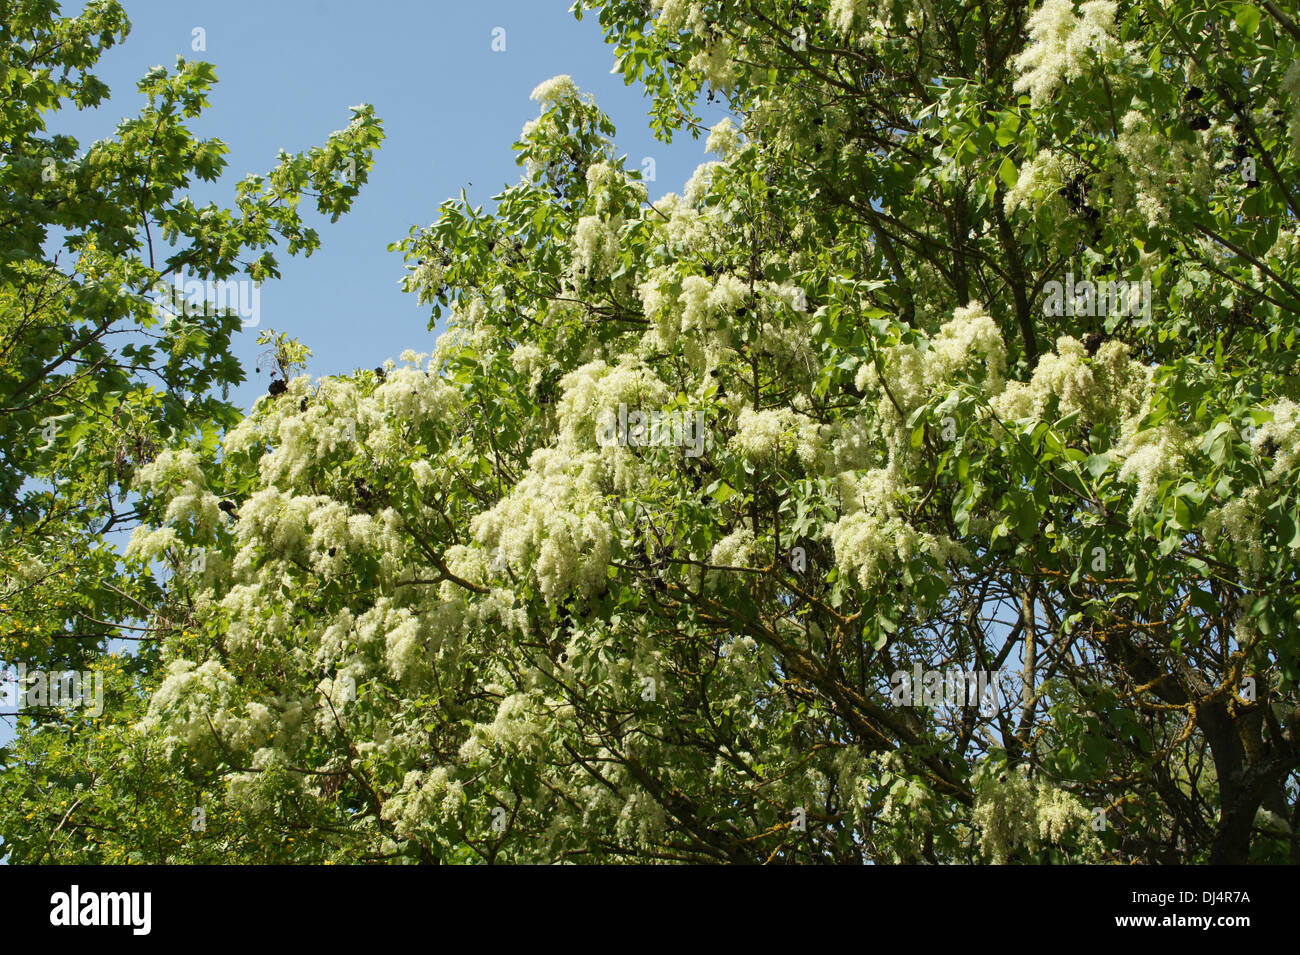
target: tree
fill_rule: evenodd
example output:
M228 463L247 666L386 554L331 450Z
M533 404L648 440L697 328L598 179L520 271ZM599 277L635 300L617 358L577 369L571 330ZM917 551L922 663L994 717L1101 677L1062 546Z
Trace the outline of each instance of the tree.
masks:
M1299 861L1300 700L1297 696L1296 196L1300 95L1296 24L1273 4L1013 2L579 0L577 15L597 10L627 81L646 84L658 133L703 132L692 108L701 94L724 97L734 115L708 132L714 154L679 194L653 200L615 151L610 121L563 76L536 88L541 111L517 144L525 173L488 214L460 199L402 242L413 290L449 323L434 352L353 376L292 380L223 438L221 456L167 449L139 473L142 500L156 520L131 543L139 559L173 558L167 676L151 700L139 736L205 785L209 803L276 833L309 828L292 857L418 861ZM184 555L202 551L203 573L186 573Z
M5 225L0 257L0 564L0 660L50 672L101 666L143 679L157 659L151 629L136 625L154 614L162 593L149 565L122 560L111 534L135 527L142 516L130 491L137 470L165 446L193 442L210 449L240 414L225 398L228 387L244 379L230 346L242 324L255 324L259 283L279 275L275 246L284 241L290 254L312 254L320 239L298 210L304 196L334 221L349 208L367 174L382 132L370 106L354 107L351 122L320 147L280 158L268 176L250 175L237 185L234 207L196 206L185 191L196 180L215 181L225 168L227 147L218 139L197 139L186 126L203 111L216 76L210 63L178 61L175 73L156 67L138 84L148 103L138 116L121 122L114 137L80 148L75 138L48 131L50 117L69 105L82 109L99 105L110 91L91 71L102 53L126 37L130 25L118 2L91 2L78 16L62 17L50 0L0 2L0 83L5 89L0 125L5 160L0 169L0 217ZM140 653L102 659L107 639L143 640ZM74 730L54 712L34 713L34 719Z
M5 80L11 90L2 117L7 159L2 194L9 238L0 261L0 354L0 447L7 463L0 485L11 612L19 602L35 614L32 621L17 620L20 633L43 645L67 623L89 631L83 613L120 618L131 607L107 589L96 593L55 583L83 566L89 578L113 578L115 558L102 536L137 517L126 496L136 467L169 439L197 437L212 444L222 427L238 421L237 410L211 393L243 380L229 347L247 287L279 274L274 252L244 258L287 239L291 253L312 253L320 239L297 212L301 197L315 189L318 210L338 219L366 179L370 155L382 134L368 106L355 109L353 122L321 148L282 159L270 176L250 176L239 185L237 209L197 208L183 191L195 178L213 181L224 169L226 146L218 139L196 140L183 124L199 115L215 77L210 64L179 61L176 75L155 68L139 85L150 102L139 117L122 122L115 139L96 142L80 156L75 139L46 133L46 116L68 102L82 109L99 104L109 90L89 72L102 52L125 36L129 26L118 3L91 3L79 17L57 18L53 2L6 3L2 40ZM217 287L218 303L180 302L187 283ZM239 293L221 303L222 291Z

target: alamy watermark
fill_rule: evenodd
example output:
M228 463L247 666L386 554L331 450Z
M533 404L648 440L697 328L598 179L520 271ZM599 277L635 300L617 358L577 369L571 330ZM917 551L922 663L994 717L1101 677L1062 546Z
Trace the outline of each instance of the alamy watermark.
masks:
M1125 315L1149 320L1151 316L1152 289L1150 281L1145 279L1139 282L1104 280L1083 280L1075 283L1073 272L1067 272L1064 283L1054 280L1045 283L1044 315L1048 317L1075 316L1097 317L1111 315Z
M703 409L692 412L685 410L664 412L660 411L644 412L637 410L630 411L625 403L620 403L617 410L606 410L601 416L597 430L597 443L602 447L621 446L634 447L667 446L684 447L686 457L701 457L710 441L705 426L705 415Z
M152 893L148 891L81 891L78 884L72 884L69 891L53 893L50 898L51 909L49 917L50 925L58 927L99 926L121 926L131 928L134 936L150 935L151 923Z
M178 273L171 284L160 280L154 284L153 291L157 297L154 306L154 314L161 322L173 314L173 308L178 305L185 315L230 313L240 316L243 329L260 325L260 297L261 283L247 278L233 278L216 280Z
M891 702L901 706L937 706L945 703L955 707L979 706L981 711L989 716L999 708L999 683L1005 671L965 670L953 668L946 671L924 670L919 662L914 664L911 672L900 670L891 675Z
M14 668L0 665L0 712L11 713L34 707L53 707L84 708L91 717L102 715L104 703L104 675L102 671L58 671L28 670L25 664L19 664Z

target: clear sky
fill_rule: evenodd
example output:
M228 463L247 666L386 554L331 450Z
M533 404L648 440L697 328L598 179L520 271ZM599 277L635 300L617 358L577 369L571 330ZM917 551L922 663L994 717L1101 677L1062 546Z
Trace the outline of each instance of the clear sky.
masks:
M647 125L648 100L610 71L614 58L593 15L579 23L568 10L570 0L372 0L366 3L319 0L124 0L133 28L124 42L106 53L94 72L113 90L111 99L93 111L66 110L48 118L49 132L73 135L83 148L111 134L123 117L136 115L144 101L135 84L154 64L174 68L177 56L214 63L218 79L207 110L193 126L197 136L217 136L229 146L225 175L217 184L198 183L191 193L196 203L232 204L235 183L249 173L273 169L278 149L295 152L317 145L350 120L349 105L373 103L387 134L367 183L350 212L334 224L312 212L307 219L321 234L321 248L308 259L279 255L283 279L262 286L260 326L287 332L314 350L308 372L317 376L373 367L405 350L431 351L436 334L427 328L431 312L398 286L404 272L401 254L386 251L387 245L435 219L439 204L465 189L472 203L492 207L491 197L521 176L511 147L524 123L539 111L528 96L539 82L566 72L610 114L619 129L617 145L636 169L647 156L655 158L656 181L647 183L652 199L682 187L704 155L703 142L683 135L669 148L653 139ZM258 328L238 334L234 348L250 379L230 396L245 409L266 389L269 374L256 374ZM0 744L12 737L12 719L0 719ZM504 28L505 51L493 50L494 29ZM85 3L64 2L65 15L80 10ZM205 50L192 50L200 27Z

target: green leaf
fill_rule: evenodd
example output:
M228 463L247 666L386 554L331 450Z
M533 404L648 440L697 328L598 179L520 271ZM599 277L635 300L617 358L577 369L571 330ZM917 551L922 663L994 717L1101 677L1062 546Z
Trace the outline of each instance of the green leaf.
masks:
M1016 166L1010 156L1005 156L999 166L998 173L1004 184L1009 188L1014 188L1018 179L1018 171Z
M1238 28L1243 32L1253 36L1257 32L1261 19L1261 12L1259 7L1252 3L1238 3L1236 7L1235 22Z
M1279 544L1288 549L1300 546L1300 529L1294 511L1287 507L1285 499L1277 499L1267 509L1268 522L1277 536Z

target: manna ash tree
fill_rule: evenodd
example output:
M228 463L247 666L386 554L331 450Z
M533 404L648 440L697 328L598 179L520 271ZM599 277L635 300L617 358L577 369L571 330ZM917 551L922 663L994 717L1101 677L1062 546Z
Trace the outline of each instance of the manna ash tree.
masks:
M611 122L564 76L543 83L517 148L524 175L488 212L456 200L402 242L410 288L446 327L430 353L409 352L375 372L290 381L211 447L173 442L138 473L150 525L132 541L131 557L172 568L158 616L172 623L150 694L129 697L117 728L159 773L184 777L186 797L158 786L131 803L152 832L145 852L113 824L128 781L107 771L79 810L52 812L49 789L2 797L16 859L98 859L129 845L143 858L314 861L1127 862L1300 860L1297 550L1297 161L1300 157L1300 26L1274 3L670 0L578 2L601 22L627 81L647 88L658 135L703 134L693 109L702 96L724 99L734 116L707 131L708 161L677 194L653 195L616 150ZM936 692L932 674L990 674L1002 692L976 702ZM14 818L31 812L31 837L12 836Z

